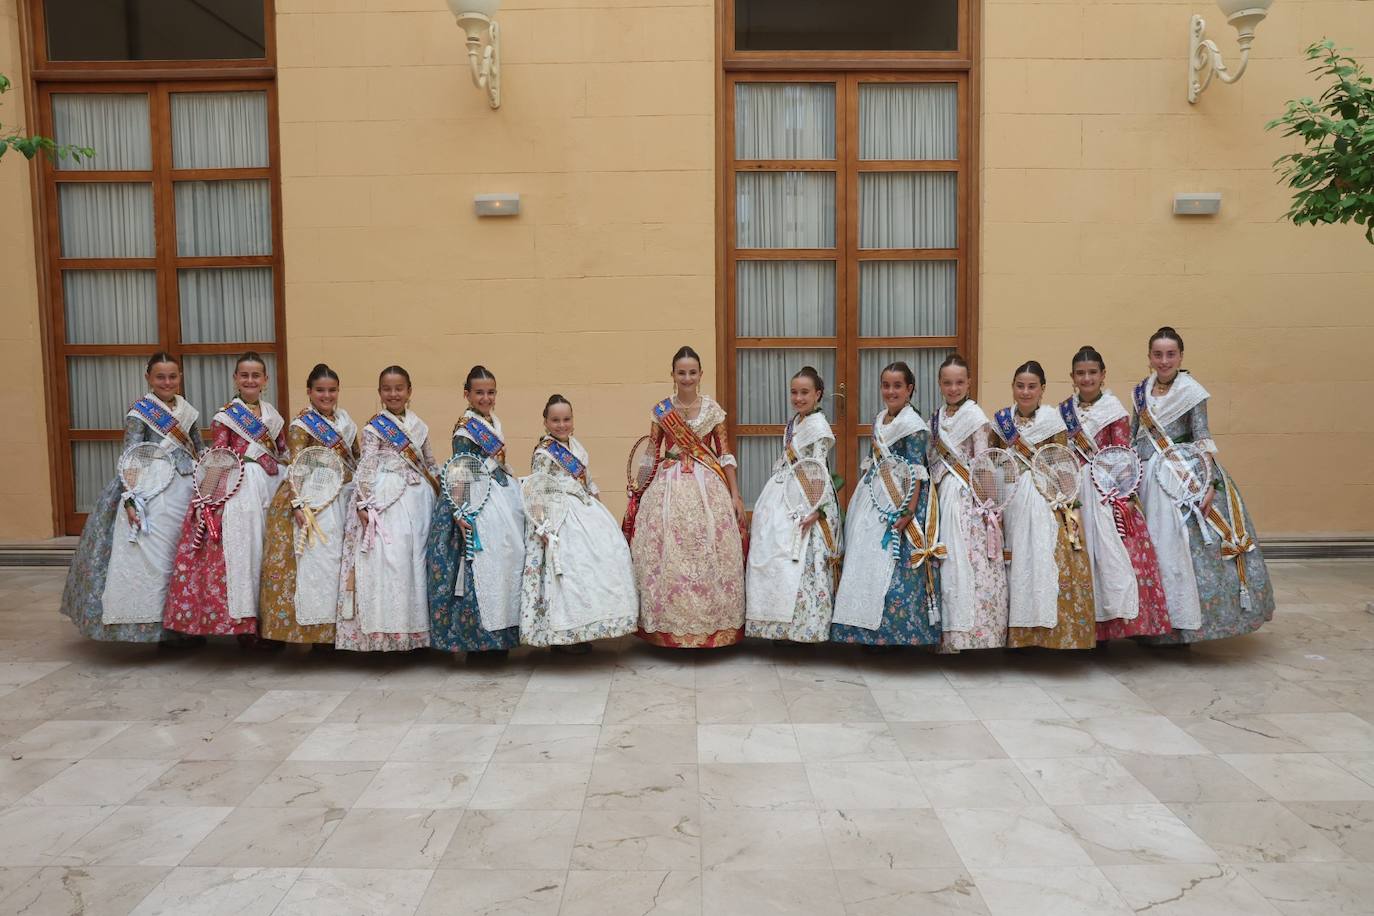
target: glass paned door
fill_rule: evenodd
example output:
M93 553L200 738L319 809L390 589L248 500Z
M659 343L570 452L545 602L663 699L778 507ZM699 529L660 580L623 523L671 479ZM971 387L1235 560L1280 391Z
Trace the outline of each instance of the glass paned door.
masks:
M825 377L828 390L822 404L838 438L833 463L850 491L868 449L872 424L881 407L878 381L883 366L906 361L917 379L914 405L927 419L938 403L937 366L951 351L968 351L968 263L967 76L957 72L906 73L734 74L727 77L728 137L726 247L727 387L745 505L751 505L779 454L784 425L791 415L787 382L802 365L812 365Z
M845 229L843 160L844 80L837 76L770 77L730 79L728 93L731 161L728 166L729 257L726 320L735 345L726 358L741 489L746 506L751 508L780 453L785 426L791 415L789 380L804 365L814 366L828 382L836 378L843 355L842 324L838 311L844 278L843 243ZM833 423L844 403L842 394L822 402Z

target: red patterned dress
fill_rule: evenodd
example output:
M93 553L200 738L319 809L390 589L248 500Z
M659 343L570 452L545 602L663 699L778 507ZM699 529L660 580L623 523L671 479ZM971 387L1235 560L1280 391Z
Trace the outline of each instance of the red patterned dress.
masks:
M1102 641L1129 637L1167 634L1172 631L1158 560L1138 499L1133 498L1128 503L1130 533L1123 538L1138 583L1139 615L1133 620L1117 619L1097 623L1097 640ZM1102 428L1093 439L1099 448L1114 446L1131 447L1130 420L1122 417Z

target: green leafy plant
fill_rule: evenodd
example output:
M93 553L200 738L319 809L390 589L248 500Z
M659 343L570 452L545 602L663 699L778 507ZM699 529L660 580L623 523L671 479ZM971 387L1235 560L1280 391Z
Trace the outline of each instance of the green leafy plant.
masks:
M0 121L0 158L12 149L31 161L40 151L51 160L61 159L69 157L77 161L95 156L95 152L93 148L70 145L59 145L51 138L35 135L25 135L19 127L7 126ZM4 75L0 73L0 95L11 89L11 81Z
M1327 87L1317 100L1307 97L1289 101L1283 115L1267 124L1266 129L1283 128L1283 136L1300 136L1305 149L1278 158L1274 164L1284 183L1294 191L1292 205L1284 217L1296 225L1310 225L1354 222L1366 227L1365 238L1374 245L1374 77L1369 76L1359 62L1345 55L1328 39L1307 47L1306 58L1319 63L1312 71Z

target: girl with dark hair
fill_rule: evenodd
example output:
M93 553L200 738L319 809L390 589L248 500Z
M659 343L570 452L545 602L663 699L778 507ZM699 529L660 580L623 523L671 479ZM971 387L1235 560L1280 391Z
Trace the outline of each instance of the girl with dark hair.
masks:
M260 635L268 639L333 647L348 507L352 493L352 471L359 456L358 428L345 409L338 405L340 378L328 365L317 364L308 376L306 390L309 403L287 427L287 446L292 462L308 447L324 447L337 453L344 467L344 485L327 506L312 515L314 526L301 556L296 555L297 537L308 522L301 508L292 508L295 495L289 483L283 482L269 507L260 594Z
M1005 566L1001 558L1000 518L978 511L971 481L971 466L975 458L990 448L990 424L982 408L969 395L970 380L968 363L958 354L950 354L938 369L938 380L944 404L932 413L930 475L938 495L941 540L947 547L947 556L940 565L942 624L941 653L1005 646L1007 634L1008 598Z
M724 408L699 391L702 367L699 356L689 347L682 347L673 357L670 370L676 393L653 407L650 435L655 448L662 450L663 460L642 497L632 535L632 551L640 599L639 636L655 645L679 648L713 648L734 644L743 638L745 607L743 535L745 515L736 480L736 460L731 453Z
M1253 523L1236 484L1215 458L1217 450L1211 437L1207 410L1208 392L1182 366L1184 341L1173 327L1162 327L1150 337L1148 355L1152 373L1134 389L1132 431L1135 447L1147 466L1141 493L1150 532L1158 551L1173 632L1150 640L1160 644L1183 644L1240 635L1256 630L1274 615L1274 596ZM1214 482L1200 509L1208 530L1203 530L1196 512L1185 518L1159 486L1154 473L1159 454L1172 444L1192 443L1213 457Z
M370 545L367 535L368 511L360 506L356 489L349 504L340 578L339 611L335 629L335 648L357 651L406 651L430 645L429 619L426 597L425 545L439 488L427 424L409 407L413 391L409 372L395 364L380 371L378 393L383 408L370 419L361 432L360 461L385 452L397 453L404 463L406 487L399 499L381 512Z
M1015 648L1034 646L1058 649L1092 649L1096 643L1096 621L1092 577L1087 552L1074 545L1066 512L1056 512L1035 485L1030 468L1035 451L1049 444L1068 445L1067 429L1057 409L1041 405L1046 379L1040 363L1031 360L1017 368L1013 375L1014 406L997 411L993 424L1001 445L1019 459L1023 469L1014 495L1003 514L1006 545L1011 555L1008 576L1010 598L1008 646Z
M193 635L238 635L246 645L256 640L260 578L267 508L281 480L281 463L286 458L285 422L278 410L261 398L269 380L265 360L252 350L238 357L233 377L235 396L214 415L211 447L232 449L243 461L243 476L237 490L220 509L219 538L209 537L198 547L196 535L198 525L195 510L187 511L164 613L164 627Z
M163 611L181 525L192 497L192 463L202 448L198 411L177 393L182 381L180 365L172 355L160 351L147 360L145 377L149 391L130 406L124 421L123 451L149 442L160 446L176 470L171 482L159 494L144 502L127 493L118 475L105 487L88 515L68 576L60 611L86 636L100 641L157 642L168 637L163 628Z
M472 454L483 462L493 478L492 492L480 514L476 533L466 520L455 520L452 507L445 501L435 506L426 550L427 590L433 647L455 652L487 653L499 659L520 642L521 580L525 557L525 521L518 481L506 463L506 445L501 421L494 414L498 387L493 373L482 365L472 367L464 381L464 394L469 406L455 426L452 436L453 455ZM470 563L464 559L465 539L474 537L475 557Z
M1136 499L1107 500L1093 482L1090 461L1102 448L1131 446L1129 413L1112 391L1105 389L1106 363L1098 350L1085 345L1071 359L1071 377L1076 393L1058 405L1076 455L1083 465L1080 494L1083 540L1092 565L1098 641L1171 632L1157 555Z
M588 650L587 642L633 634L638 622L638 599L629 547L615 518L599 500L599 489L591 476L588 453L574 435L572 404L557 393L548 399L543 411L544 434L532 456L530 481L541 481L556 488L567 509L556 530L549 530L526 516L524 560L521 588L520 641L526 645L545 646L579 654Z
M865 462L864 476L850 501L845 530L847 558L836 598L831 640L873 646L939 645L942 639L939 606L940 577L934 558L938 505L932 501L926 465L930 434L929 428L910 403L915 393L915 377L906 362L894 362L883 370L879 377L884 408L873 420L872 458ZM868 484L877 462L891 455L907 461L917 482L912 494L898 519L888 521L875 504ZM890 545L893 537L897 538L897 557Z
M747 636L811 643L824 642L829 638L836 576L842 550L839 508L826 472L824 498L818 510L799 520L791 513L784 491L797 461L811 458L824 464L835 443L835 436L819 404L825 389L821 376L812 366L804 366L790 381L790 399L794 414L784 430L783 450L754 505L747 570Z

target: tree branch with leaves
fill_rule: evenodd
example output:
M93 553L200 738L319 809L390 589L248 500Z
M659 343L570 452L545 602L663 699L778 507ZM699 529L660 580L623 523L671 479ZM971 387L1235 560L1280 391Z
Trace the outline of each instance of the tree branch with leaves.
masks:
M1283 128L1283 137L1300 137L1304 150L1280 157L1273 163L1283 182L1294 191L1292 205L1283 217L1298 226L1354 222L1366 227L1365 238L1374 245L1374 77L1369 76L1358 61L1345 55L1328 39L1307 47L1307 59L1320 62L1311 72L1329 85L1317 100L1307 97L1288 102L1284 114L1266 125L1266 129Z
M37 135L26 135L20 127L6 125L0 120L0 158L12 149L31 161L40 151L51 160L70 158L76 161L92 158L95 154L94 148L71 145L58 145L53 139ZM4 74L0 74L0 96L11 89L11 82Z

